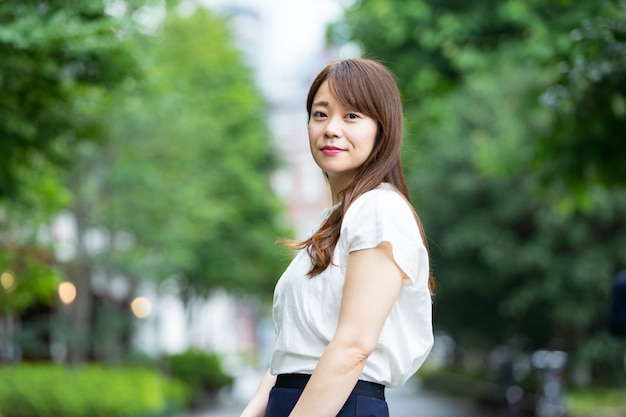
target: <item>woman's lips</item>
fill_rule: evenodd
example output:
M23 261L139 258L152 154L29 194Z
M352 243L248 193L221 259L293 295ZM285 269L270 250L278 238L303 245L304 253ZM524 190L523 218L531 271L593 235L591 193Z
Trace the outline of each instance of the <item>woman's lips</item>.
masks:
M344 151L343 149L336 147L329 146L325 146L321 148L322 153L326 155L335 155L340 153Z

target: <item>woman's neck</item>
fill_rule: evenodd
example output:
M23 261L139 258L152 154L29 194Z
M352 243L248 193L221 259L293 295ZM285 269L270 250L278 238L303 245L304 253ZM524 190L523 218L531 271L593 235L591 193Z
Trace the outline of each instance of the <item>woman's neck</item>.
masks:
M341 200L339 196L341 193L343 191L349 186L353 179L353 177L348 178L339 176L337 177L331 177L327 176L328 182L330 187L332 202L333 206L334 205L338 204Z

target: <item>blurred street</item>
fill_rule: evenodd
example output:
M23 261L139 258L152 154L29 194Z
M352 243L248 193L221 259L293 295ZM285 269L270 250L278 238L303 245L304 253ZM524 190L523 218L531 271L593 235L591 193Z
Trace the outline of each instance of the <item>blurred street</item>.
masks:
M386 395L390 410L390 417L495 417L495 414L483 410L462 399L447 396L431 392L419 390L414 385L408 384L401 388L388 390ZM233 402L224 401L224 405L218 409L193 414L189 414L176 417L238 417L244 406L244 404Z

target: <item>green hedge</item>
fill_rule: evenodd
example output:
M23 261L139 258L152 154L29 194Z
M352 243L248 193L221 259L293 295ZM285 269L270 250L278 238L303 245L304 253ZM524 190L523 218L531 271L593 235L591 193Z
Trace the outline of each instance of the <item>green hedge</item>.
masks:
M196 390L201 391L214 392L233 383L233 377L225 373L222 369L221 359L218 355L194 350L191 350L183 353L169 356L167 360L170 372L172 376L188 384Z
M616 388L612 389L604 389L596 388L583 391L571 391L566 394L566 403L569 414L573 417L621 417L626 416L626 388L620 389Z
M223 372L221 358L216 354L195 350L190 350L183 353L169 356L165 358L165 363L167 368L167 372L174 378L181 381L189 386L193 392L189 404L190 409L200 409L211 407L217 399L219 391L223 388L232 385L233 381L233 377Z
M0 417L137 417L160 416L182 408L188 401L188 388L180 382L168 380L156 371L140 368L110 368L94 365L88 365L75 368L48 364L21 364L0 366Z

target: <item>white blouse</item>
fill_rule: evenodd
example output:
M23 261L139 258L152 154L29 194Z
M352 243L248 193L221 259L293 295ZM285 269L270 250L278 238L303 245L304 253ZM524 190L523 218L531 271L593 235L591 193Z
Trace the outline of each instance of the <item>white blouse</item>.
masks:
M429 263L427 251L424 245L411 208L406 200L388 184L383 183L375 189L365 193L354 201L348 209L343 219L338 243L334 251L332 264L320 274L312 278L307 276L311 263L306 249L300 250L279 280L275 288L273 304L273 317L276 336L276 342L269 371L275 375L287 373L312 373L325 348L334 335L337 325L348 256L351 251L373 248L385 241L392 245L394 260L406 275L400 294L384 325L376 347L367 360L360 378L392 387L401 386L423 364L433 345L431 297L428 288ZM334 208L328 208L322 213L313 230L318 229Z

